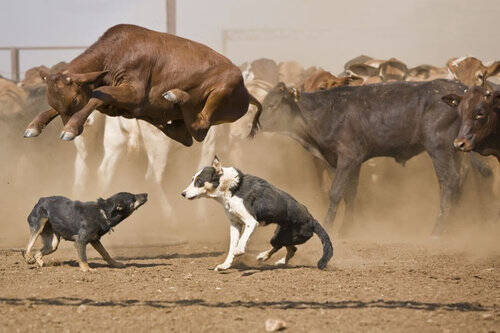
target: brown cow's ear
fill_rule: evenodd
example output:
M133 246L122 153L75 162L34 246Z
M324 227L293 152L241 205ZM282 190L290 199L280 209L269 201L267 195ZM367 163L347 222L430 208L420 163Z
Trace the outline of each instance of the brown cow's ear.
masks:
M486 73L486 75L487 77L494 76L500 73L500 61L497 61L492 64L493 65L488 66Z
M49 74L46 70L42 69L39 69L38 71L40 76L43 81L47 81L48 76Z
M78 84L89 84L96 83L103 79L106 74L108 74L108 71L99 71L95 72L91 72L82 74L69 74L72 80Z
M462 97L459 96L454 94L450 94L442 97L442 101L452 107L456 107L459 105L462 98Z

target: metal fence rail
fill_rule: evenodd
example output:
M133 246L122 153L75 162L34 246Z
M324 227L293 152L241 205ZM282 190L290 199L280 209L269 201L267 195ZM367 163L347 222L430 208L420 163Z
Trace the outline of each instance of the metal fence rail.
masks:
M29 50L65 50L86 49L88 46L24 46L20 47L16 46L6 46L0 47L0 51L10 51L11 63L11 79L16 82L20 81L20 64L19 57L20 51Z

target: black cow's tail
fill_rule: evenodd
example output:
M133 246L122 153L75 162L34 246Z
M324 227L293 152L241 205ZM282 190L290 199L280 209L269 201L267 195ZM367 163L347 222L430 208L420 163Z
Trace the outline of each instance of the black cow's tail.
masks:
M331 241L330 238L325 230L318 221L314 221L313 231L320 239L323 246L323 255L319 261L318 260L317 267L320 269L324 269L331 258L332 258L333 254L333 246Z
M253 96L249 93L249 103L254 105L257 107L257 111L253 120L251 130L249 134L249 138L254 138L260 126L260 122L259 121L262 111L262 106L260 102Z

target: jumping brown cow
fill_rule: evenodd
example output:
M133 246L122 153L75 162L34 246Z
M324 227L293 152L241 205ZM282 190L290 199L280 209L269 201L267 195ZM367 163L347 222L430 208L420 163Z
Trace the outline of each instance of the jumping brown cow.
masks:
M132 25L121 24L110 28L89 48L70 63L66 71L52 74L41 71L41 76L47 83L47 98L51 109L41 113L31 122L25 132L25 137L37 137L46 125L59 115L65 125L61 135L62 140L71 140L80 135L87 117L96 109L107 115L141 119L153 124L169 137L187 146L193 145L193 137L198 141L203 141L210 126L235 121L245 114L250 103L255 104L260 109L260 103L250 95L244 85L241 71L228 59L202 44L165 33L158 32Z
M493 91L489 88L474 86L467 91L463 97L453 94L447 95L443 97L443 101L452 106L458 108L458 112L461 119L461 126L457 137L454 141L455 148L465 152L475 151L485 156L492 155L496 157L500 163L500 91Z

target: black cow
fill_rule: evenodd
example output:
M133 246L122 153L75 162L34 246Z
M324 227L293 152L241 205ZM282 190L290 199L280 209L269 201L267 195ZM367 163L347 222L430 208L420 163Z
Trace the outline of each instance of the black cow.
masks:
M458 200L461 192L461 166L460 155L454 151L453 140L457 136L460 125L460 120L455 109L442 101L441 96L453 93L462 95L466 86L456 82L445 80L436 80L428 82L400 82L353 87L349 86L311 93L300 93L295 89L288 89L282 82L273 88L263 101L263 112L260 120L263 131L283 132L295 139L316 156L321 157L337 170L330 192L330 203L325 223L330 228L334 220L340 200L344 199L346 206L346 216L341 231L351 224L361 165L364 161L381 156L392 157L401 164L424 151L430 155L439 181L441 192L440 212L432 234L437 235L442 233L451 209Z

